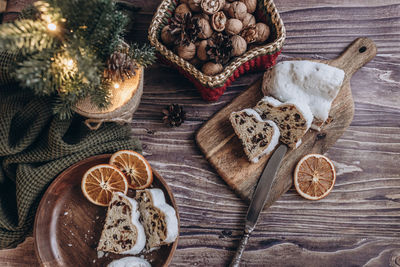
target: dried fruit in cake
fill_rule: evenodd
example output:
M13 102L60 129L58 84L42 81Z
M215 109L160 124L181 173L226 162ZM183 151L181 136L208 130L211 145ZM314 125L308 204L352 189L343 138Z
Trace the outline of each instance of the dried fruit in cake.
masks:
M327 196L332 190L336 180L336 174L334 166L331 160L326 157L322 155L316 154L310 154L303 157L298 163L295 169L294 176L294 184L297 191L301 196L307 199L312 200L318 200L323 198Z
M101 164L93 167L88 170L84 175L82 179L81 186L82 191L85 197L91 202L97 205L103 206L107 206L112 197L114 192L121 192L125 194L127 193L128 187L127 179L121 171L115 167L108 164Z
M251 162L256 163L262 157L272 152L278 143L280 133L278 128L274 122L270 120L263 120L257 112L252 109L246 109L241 111L231 113L230 117L230 121L236 134L241 141L246 155Z
M266 72L263 79L262 88L264 95L271 95L283 102L294 100L305 103L309 106L314 117L319 120L321 124L327 120L332 103L339 91L345 77L344 71L335 67L326 64L304 60L299 61L284 61L277 64Z
M309 129L313 120L313 116L307 104L299 102L298 103L290 102L283 103L273 97L267 96L258 102L254 108L260 115L263 120L268 119L274 121L277 125L281 133L280 140L282 143L286 144L290 147L297 147L301 144L301 139Z
M135 255L141 252L145 246L146 240L144 229L139 220L140 214L138 210L138 203L133 199L128 197L124 194L118 192L113 195L108 208L105 223L101 235L97 249L99 251L110 252L120 254L128 254Z
M147 239L146 248L150 250L165 244L173 243L176 239L178 235L178 222L176 212L174 208L166 203L164 194L162 190L157 188L141 190L136 191L136 199L139 204L139 208L141 215L140 219L144 227Z
M131 256L130 257L126 257L119 259L114 260L106 266L109 267L151 267L151 264L146 260L139 257L135 257Z
M143 189L147 187L152 183L153 179L153 174L150 165L144 157L138 153L134 151L126 150L122 150L113 154L110 159L110 164L121 170L126 177L128 182L128 186L133 189Z

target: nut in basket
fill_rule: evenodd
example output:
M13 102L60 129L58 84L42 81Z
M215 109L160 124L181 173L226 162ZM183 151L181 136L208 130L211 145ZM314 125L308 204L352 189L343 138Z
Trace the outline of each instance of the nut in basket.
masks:
M154 16L149 29L149 40L158 52L158 56L161 61L176 68L196 86L205 100L214 101L218 99L232 82L241 75L247 72L257 70L264 70L274 65L283 45L285 37L285 27L272 0L245 0L229 2L222 0L164 0Z

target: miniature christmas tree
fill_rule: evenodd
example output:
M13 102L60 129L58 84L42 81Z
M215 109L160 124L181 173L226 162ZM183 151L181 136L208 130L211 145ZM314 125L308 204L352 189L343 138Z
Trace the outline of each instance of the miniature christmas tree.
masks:
M129 45L123 41L123 36L128 20L127 16L119 10L116 3L111 0L48 0L35 2L33 6L23 12L21 19L14 22L0 25L0 51L6 51L17 55L14 62L9 67L8 71L17 82L23 87L31 89L38 96L50 96L53 100L53 111L62 119L69 118L72 114L72 109L80 99L90 97L92 103L101 108L107 107L109 100L109 89L112 84L134 75L137 65L145 67L153 62L155 57L153 48L147 46L139 47L135 44Z

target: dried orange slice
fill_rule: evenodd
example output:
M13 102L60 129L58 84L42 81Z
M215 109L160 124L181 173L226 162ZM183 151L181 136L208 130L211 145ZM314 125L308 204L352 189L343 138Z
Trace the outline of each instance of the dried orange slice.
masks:
M108 164L101 164L93 167L88 170L84 175L82 179L81 186L82 191L86 198L91 202L97 205L103 206L107 206L112 197L113 192L121 192L126 194L128 190L128 186L127 179L121 171L115 167Z
M310 154L303 157L298 163L295 169L294 176L294 184L297 191L301 196L307 199L312 200L318 200L323 198L327 196L331 191L335 183L336 178L336 174L334 166L332 162L326 157L322 155L318 154Z
M128 182L128 186L134 189L143 189L149 187L153 180L153 174L150 165L143 156L136 152L128 150L123 150L115 153L111 156L110 160L110 164L118 168L124 173L127 178Z

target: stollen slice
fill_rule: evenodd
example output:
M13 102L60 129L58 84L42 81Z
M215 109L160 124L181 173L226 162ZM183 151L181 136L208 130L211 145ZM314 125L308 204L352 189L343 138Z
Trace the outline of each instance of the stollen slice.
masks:
M145 232L147 238L146 249L151 250L155 249L163 245L173 243L176 239L178 235L178 222L176 212L173 207L166 203L164 194L162 190L157 188L151 188L153 189L137 190L136 193L136 199L139 204L139 208L141 216L140 220L144 226Z
M145 246L146 240L144 229L139 220L140 214L138 210L139 204L133 199L128 197L124 194L119 192L114 193L109 205L104 226L101 235L97 250L99 251L110 252L118 254L128 254L135 255L141 252Z
M258 162L260 158L271 153L278 143L279 141L280 131L276 124L271 120L263 120L255 110L251 109L245 109L238 112L232 112L230 116L230 121L236 134L241 141L245 153L250 161L254 163Z
M328 117L332 102L336 97L341 87L345 77L345 72L341 69L322 63L305 60L287 61L280 62L270 69L264 74L262 88L264 95L270 95L283 102L292 101L292 100L305 103L309 106L312 113L319 125L315 125L313 128L321 127Z
M260 115L263 120L268 119L274 121L280 130L280 141L292 148L298 147L301 143L301 139L309 129L313 120L313 116L309 107L306 103L296 102L298 103L288 102L283 103L273 97L267 96L258 102L254 108Z

